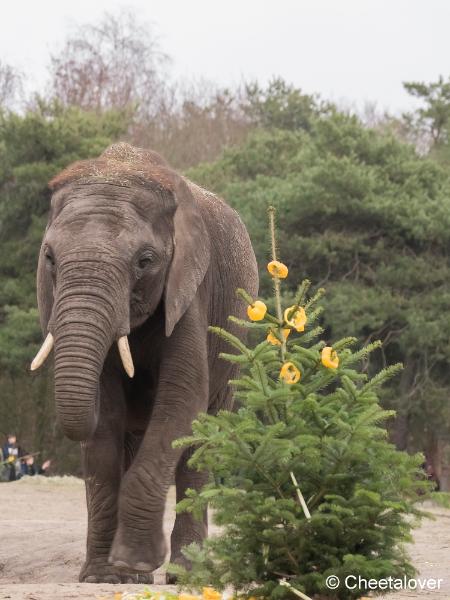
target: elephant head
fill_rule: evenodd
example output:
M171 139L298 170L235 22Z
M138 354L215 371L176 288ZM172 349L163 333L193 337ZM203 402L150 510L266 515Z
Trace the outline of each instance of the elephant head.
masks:
M105 359L112 345L117 341L126 372L132 377L134 370L127 339L131 330L140 327L163 301L165 314L165 332L168 337L191 302L209 266L209 237L195 200L185 180L172 171L157 154L122 143L110 147L98 159L78 162L67 168L49 183L53 192L49 219L40 252L38 268L38 301L42 328L48 336L32 364L32 369L39 367L55 345L55 394L57 414L65 434L73 440L87 440L96 429L99 405L99 380Z

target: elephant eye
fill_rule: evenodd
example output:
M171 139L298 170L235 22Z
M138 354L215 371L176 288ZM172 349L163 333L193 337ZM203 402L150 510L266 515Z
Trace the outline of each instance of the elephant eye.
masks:
M144 258L141 258L139 261L138 265L140 269L144 269L151 264L152 260L148 257Z
M48 264L53 267L55 266L55 262L53 254L49 248L47 248L44 253L47 264Z
M148 267L154 262L155 258L155 256L151 253L147 253L141 256L138 261L138 268L142 270Z

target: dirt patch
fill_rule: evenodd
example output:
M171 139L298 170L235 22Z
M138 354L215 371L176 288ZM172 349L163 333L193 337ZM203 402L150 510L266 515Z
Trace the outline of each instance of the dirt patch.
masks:
M59 478L34 477L11 483L0 484L0 530L1 534L0 555L0 598L15 600L92 600L103 596L112 598L115 591L141 591L146 586L136 585L78 584L78 573L84 559L86 524L86 513L84 487L83 481L71 477ZM415 543L409 550L422 578L442 579L441 590L399 592L385 597L394 600L416 599L421 600L450 600L450 511L431 506L430 510L435 516L435 521L427 520L415 533ZM173 525L175 496L172 488L169 493L164 522L165 533L168 538ZM164 567L156 572L154 589L175 589L168 586L159 586L163 581Z

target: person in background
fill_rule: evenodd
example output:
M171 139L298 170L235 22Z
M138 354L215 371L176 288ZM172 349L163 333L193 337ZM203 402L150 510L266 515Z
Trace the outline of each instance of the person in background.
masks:
M20 458L26 454L18 444L16 435L12 433L7 435L7 440L2 449L3 461L7 461L7 465L9 468L9 481L13 481L20 478L21 474L21 469Z
M41 475L45 475L51 464L51 460L47 460L42 463L41 467L37 467L34 460L34 457L29 455L30 456L26 456L22 462L22 475L34 476L35 474Z
M0 447L0 482L9 481L9 468L8 463L4 462L3 453L3 448Z
M426 460L424 464L424 469L428 480L433 482L435 485L435 487L433 491L438 491L440 490L440 486L438 477L437 477L434 469L432 463L427 460Z

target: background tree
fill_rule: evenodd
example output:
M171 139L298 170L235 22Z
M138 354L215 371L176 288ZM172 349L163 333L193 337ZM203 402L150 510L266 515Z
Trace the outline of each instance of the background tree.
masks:
M18 70L0 60L0 109L13 108L16 106L19 99L23 93L23 79Z
M449 433L450 429L450 386L448 344L450 337L450 267L448 255L450 223L450 173L435 162L417 156L413 147L400 143L391 135L384 135L363 127L357 118L336 113L313 117L309 130L294 131L277 129L256 131L240 148L228 149L219 161L193 169L189 173L193 179L224 196L242 215L250 232L260 264L265 263L267 248L265 214L267 205L274 204L278 208L281 247L294 280L308 277L327 288L325 325L327 338L351 335L366 343L379 337L384 343L374 362L374 369L389 363L404 362L405 368L399 380L391 385L384 394L384 403L398 411L393 434L399 448L425 449L446 490L450 485ZM266 274L261 272L262 294L267 294L270 283Z
M305 94L298 88L289 84L281 78L277 77L272 79L266 87L261 87L256 81L245 85L242 101L243 108L253 123L260 127L268 129L304 130L310 130L313 117L319 113L326 113L331 109L331 105L320 101L319 97Z
M172 83L167 85L161 97L156 111L153 116L135 119L129 134L130 141L140 146L153 148L166 157L174 167L184 169L202 162L213 160L219 156L224 148L238 144L244 141L250 130L256 127L245 111L245 97L242 90L222 89L212 82L202 79L197 81Z
M160 49L157 38L149 25L139 23L132 12L124 11L114 15L107 12L99 23L80 26L66 41L60 52L52 55L50 68L51 80L51 97L58 99L63 105L76 106L84 109L99 111L112 108L123 109L135 106L141 115L151 114L158 105L163 85L168 58Z
M241 142L245 137L251 125L240 104L240 90L231 92L203 79L196 81L173 81L169 78L168 67L170 60L161 50L153 29L147 24L138 22L131 12L123 11L117 14L106 14L98 24L81 26L68 38L60 51L51 57L49 90L51 98L57 98L64 106L75 106L98 112L111 108L133 110L134 118L130 124L127 139L138 146L150 147L160 152L177 168L185 168L217 157L224 147Z
M450 78L446 82L441 75L436 82L427 83L419 82L405 82L404 87L407 92L422 102L422 106L413 113L405 114L404 119L407 125L415 135L418 140L422 140L422 146L427 144L432 156L438 160L449 164L450 160L449 143L450 121Z

